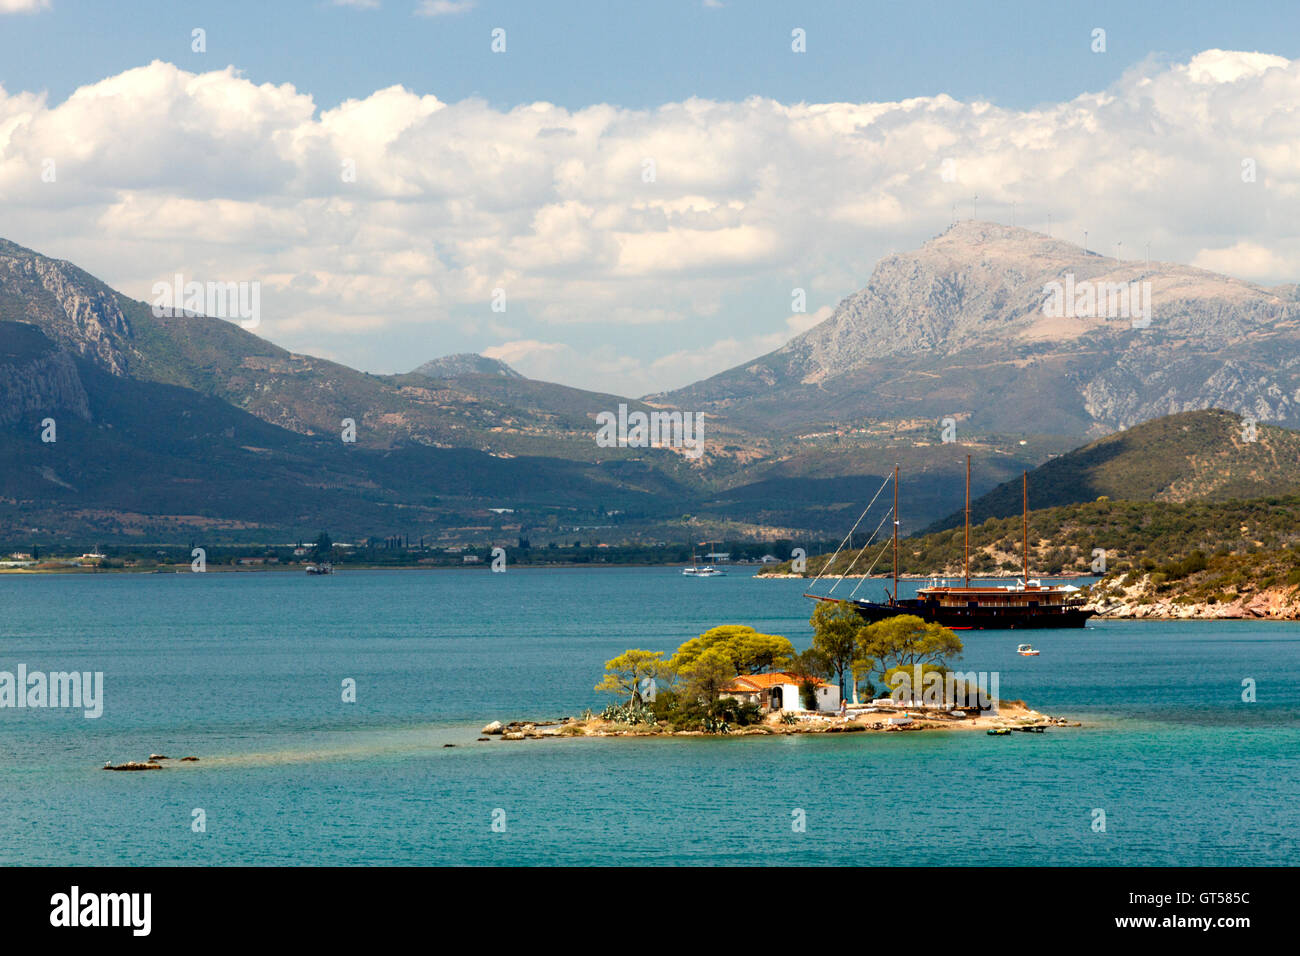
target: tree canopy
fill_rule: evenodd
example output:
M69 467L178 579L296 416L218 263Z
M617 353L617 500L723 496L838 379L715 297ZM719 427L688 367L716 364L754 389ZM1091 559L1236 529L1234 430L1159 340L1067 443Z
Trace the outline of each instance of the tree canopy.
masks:
M857 634L857 658L854 663L854 670L859 673L878 673L883 682L889 673L899 667L910 668L917 664L923 665L922 671L933 668L945 669L950 659L960 656L963 648L962 642L953 631L937 623L927 622L914 615L899 615L859 628Z
M641 689L643 679L659 679L662 675L663 653L637 649L631 649L605 663L605 675L602 681L595 686L594 690L628 697L630 703L641 703L642 699Z
M810 619L814 632L812 646L827 663L831 671L838 680L841 697L845 690L845 675L852 665L857 653L857 634L862 625L862 619L850 605L839 602L818 602Z
M670 667L683 672L707 650L716 649L725 655L733 669L733 674L751 674L783 669L796 657L793 645L784 636L763 634L748 626L740 625L722 625L713 628L681 645L671 659Z
M730 656L723 645L715 645L708 647L681 668L681 675L685 682L687 693L690 698L699 698L710 704L716 702L722 688L738 674Z

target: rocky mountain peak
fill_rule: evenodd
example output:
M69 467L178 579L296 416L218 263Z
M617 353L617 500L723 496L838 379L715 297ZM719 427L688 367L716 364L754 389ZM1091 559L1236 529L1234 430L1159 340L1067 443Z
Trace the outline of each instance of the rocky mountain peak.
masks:
M950 354L981 346L1061 345L1130 333L1134 328L1128 311L1110 307L1107 290L1123 286L1150 295L1152 327L1165 333L1195 335L1203 347L1217 347L1279 319L1296 320L1300 308L1277 292L1192 267L1143 259L1119 259L1031 230L969 219L958 223L912 252L887 256L878 263L865 288L843 300L827 320L788 343L772 357L790 363L790 372L809 385L889 355ZM1092 288L1094 307L1067 305L1065 315L1054 315L1045 307L1051 282L1079 292L1079 304L1086 285Z
M509 378L522 379L521 375L504 362L474 353L457 353L434 359L421 365L413 370L413 374L417 374L432 378L452 378L469 374L483 374L498 375Z
M133 333L114 291L69 262L47 258L8 241L0 240L0 287L5 293L0 299L0 319L26 322L39 326L52 341L74 353L93 359L116 375L126 375L128 366L128 341Z

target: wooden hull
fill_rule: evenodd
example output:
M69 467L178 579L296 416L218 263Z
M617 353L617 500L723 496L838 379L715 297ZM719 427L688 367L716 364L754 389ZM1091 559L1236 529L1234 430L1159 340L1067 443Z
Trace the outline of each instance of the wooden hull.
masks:
M913 615L955 630L1081 628L1095 612L1079 606L1036 608L983 607L945 608L934 603L916 600L901 600L896 603L879 603L863 601L854 601L849 603L866 622L872 623L899 615Z

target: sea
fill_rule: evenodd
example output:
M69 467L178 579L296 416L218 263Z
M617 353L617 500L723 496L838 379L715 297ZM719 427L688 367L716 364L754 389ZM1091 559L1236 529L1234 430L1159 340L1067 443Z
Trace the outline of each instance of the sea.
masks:
M963 632L962 669L998 672L1002 696L1084 725L1005 737L966 732L695 738L476 741L490 720L555 719L605 705L595 688L607 660L629 648L669 651L716 624L747 624L805 647L811 639L806 581L759 579L746 567L709 580L685 577L675 568L341 571L325 578L290 572L0 575L0 671L103 673L102 716L68 708L0 708L0 863L8 865L942 865L1294 865L1300 836L1300 623L1095 621L1080 631ZM161 771L113 773L100 768L155 753L171 757ZM1042 651L1037 658L1015 653L1026 639ZM876 598L884 583L868 580L862 588Z

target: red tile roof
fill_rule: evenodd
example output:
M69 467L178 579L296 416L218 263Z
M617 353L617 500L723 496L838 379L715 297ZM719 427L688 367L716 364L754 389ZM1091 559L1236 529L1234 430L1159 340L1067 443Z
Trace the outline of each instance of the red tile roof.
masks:
M787 672L772 672L760 674L742 675L735 678L722 688L722 692L730 692L751 693L770 688L777 685L788 684L800 685L802 678ZM819 679L813 679L814 685L823 686L826 682Z

